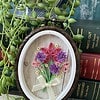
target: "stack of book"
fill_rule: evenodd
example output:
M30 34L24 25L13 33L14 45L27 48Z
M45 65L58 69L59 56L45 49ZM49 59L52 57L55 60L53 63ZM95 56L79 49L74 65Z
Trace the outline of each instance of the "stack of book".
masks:
M77 86L75 90L71 96L71 98L75 98L87 100L100 100L100 21L86 20L78 20L80 21L76 21L78 22L72 26L73 29L76 34L83 34L84 38L79 44L77 44L79 47L83 51L80 55L81 60L80 65L80 78Z

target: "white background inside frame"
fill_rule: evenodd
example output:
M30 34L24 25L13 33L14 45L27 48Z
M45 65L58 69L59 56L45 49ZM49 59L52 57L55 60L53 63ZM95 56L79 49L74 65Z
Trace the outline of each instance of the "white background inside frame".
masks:
M37 82L37 77L36 72L32 66L32 62L34 58L36 51L37 53L37 48L46 47L48 47L51 42L60 46L63 50L64 51L67 53L69 52L70 66L71 64L69 71L65 74L65 78L63 73L63 75L61 75L61 83L57 86L53 87L53 89L56 95L57 99L57 100L61 100L68 92L72 85L75 77L76 67L76 61L73 49L70 44L68 40L62 35L59 33L58 35L58 32L49 30L47 31L42 31L36 34L37 36L37 38L36 38L35 34L33 37L34 38L35 37L36 39L32 39L32 38L30 39L29 40L25 45L20 56L19 63L19 70L20 68L20 64L22 68L23 67L21 70L22 72L23 70L23 75L22 75L24 80L21 80L21 78L20 78L20 82L23 81L25 81L26 86L27 86L30 92L31 93L35 96L42 100L43 99L49 100L48 99L48 94L47 92L43 92L43 90L41 90L37 92L33 93L31 92L33 85L39 84L38 80ZM25 87L23 86L22 89L24 88L25 91ZM23 82L20 84L25 85L23 84L24 82ZM34 98L33 100L38 100ZM38 34L41 34L39 37ZM22 62L20 59L23 59ZM26 56L23 56L24 55ZM27 93L26 94L27 96Z

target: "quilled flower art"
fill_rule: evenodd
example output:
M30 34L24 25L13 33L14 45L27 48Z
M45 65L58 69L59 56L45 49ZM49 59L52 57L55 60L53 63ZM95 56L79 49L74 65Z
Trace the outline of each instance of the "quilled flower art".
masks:
M54 43L50 43L48 47L43 47L39 48L35 55L34 60L33 58L32 66L38 70L39 77L37 77L38 80L40 84L36 85L33 86L32 92L34 92L40 90L44 88L48 88L47 89L49 96L50 100L53 99L51 100L55 100L55 96L52 88L51 87L59 84L60 82L59 78L58 77L63 73L67 72L69 68L69 65L68 52L64 51L59 45L55 45Z

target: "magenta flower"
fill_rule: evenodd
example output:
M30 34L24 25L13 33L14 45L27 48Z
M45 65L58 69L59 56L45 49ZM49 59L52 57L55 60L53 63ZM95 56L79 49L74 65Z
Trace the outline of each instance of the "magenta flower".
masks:
M37 58L40 62L44 62L46 59L46 55L42 52L38 52L36 56L36 60Z
M56 60L61 63L65 61L67 57L66 56L66 52L60 51L57 55L57 56Z
M51 58L54 62L56 60L56 56L61 50L61 48L56 48L53 43L50 43L48 48L41 48L41 51L46 54L46 62L48 62Z
M50 72L53 74L57 74L59 71L59 66L58 66L54 64L53 64L51 65L50 66Z

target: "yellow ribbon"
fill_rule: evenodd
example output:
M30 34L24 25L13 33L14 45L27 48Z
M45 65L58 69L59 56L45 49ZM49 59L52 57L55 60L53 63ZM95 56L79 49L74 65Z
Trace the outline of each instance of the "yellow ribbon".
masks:
M34 92L42 89L46 87L47 87L47 91L49 96L49 100L56 100L55 94L52 88L52 86L56 86L56 85L60 84L60 80L57 78L55 78L48 83L46 81L42 75L41 75L38 77L37 78L40 84L34 85L33 84L32 92Z

